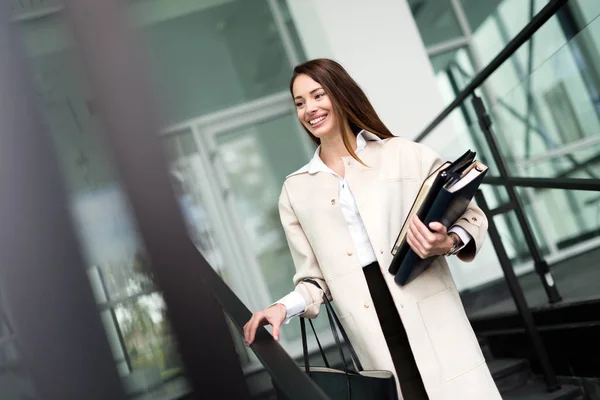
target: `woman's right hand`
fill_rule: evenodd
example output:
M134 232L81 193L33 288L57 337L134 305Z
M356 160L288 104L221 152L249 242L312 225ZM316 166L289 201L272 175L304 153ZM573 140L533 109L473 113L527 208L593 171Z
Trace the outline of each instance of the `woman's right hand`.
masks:
M272 334L275 340L279 340L280 327L287 315L287 309L283 304L278 303L263 310L253 313L252 317L244 326L244 338L246 345L250 346L254 341L257 329L265 325L270 325L274 328Z

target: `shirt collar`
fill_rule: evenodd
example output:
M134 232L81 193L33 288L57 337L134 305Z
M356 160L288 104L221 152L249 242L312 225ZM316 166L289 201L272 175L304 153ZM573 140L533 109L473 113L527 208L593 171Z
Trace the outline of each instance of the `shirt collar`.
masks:
M318 146L312 158L309 163L299 170L287 176L288 177L306 172L310 174L314 174L318 172L327 172L332 173L336 175L320 158L320 146ZM366 148L368 141L373 141L379 143L383 143L383 139L374 134L370 132L365 130L361 130L357 135L357 147L356 151L357 154Z

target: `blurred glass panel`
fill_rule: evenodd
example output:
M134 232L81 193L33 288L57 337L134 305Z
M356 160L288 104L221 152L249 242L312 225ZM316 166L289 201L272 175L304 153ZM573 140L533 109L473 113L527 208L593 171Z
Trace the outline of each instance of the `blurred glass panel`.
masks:
M225 271L223 255L216 242L216 234L214 226L204 203L207 189L203 164L196 142L190 129L171 133L164 139L170 163L170 168L174 190L184 214L190 237L212 268L221 273Z
M267 121L222 133L217 136L218 149L234 198L235 214L241 219L240 223L250 241L250 248L257 262L264 281L269 291L266 297L270 301L274 301L288 294L294 288L292 280L295 270L283 229L279 218L278 199L286 176L304 165L309 157L299 129L296 116L290 114L271 119ZM300 333L298 320L294 319L290 324L283 327L283 333L286 341L297 339ZM320 328L327 322L321 318L315 325ZM288 351L296 352L300 347L292 346ZM268 305L263 303L260 307Z
M502 138L502 151L512 173L519 176L560 177L577 175L592 178L600 176L598 169L598 153L600 142L600 77L591 67L593 59L582 54L580 50L585 48L588 55L599 54L600 48L589 48L589 31L600 26L600 19L597 19L576 36L539 67L528 77L498 99L491 112L495 122L495 130Z
M547 0L533 0L533 14L530 14L531 0L509 0L481 2L472 0L464 2L464 10L469 20L473 34L473 40L472 44L478 56L481 65L486 65L531 21L532 17L536 14L547 4ZM539 44L536 55L537 62L546 58L566 41L555 15L534 34L534 43ZM524 62L527 60L527 43L512 56ZM514 81L506 81L511 76L502 77L509 85ZM502 85L499 79L497 85ZM506 63L501 69L506 68Z
M470 149L477 153L476 158L489 167L488 176L497 176L499 173L486 140L479 127L470 99L469 99L456 109L421 142L429 146L437 152L443 160L453 161Z
M526 208L527 214L531 217L533 207L537 215L537 220L540 225L539 232L535 232L539 242L551 243L558 250L562 250L600 236L600 196L597 192L553 189L532 189L518 188L521 198L525 198L524 191L532 192L527 197L530 201Z
M8 400L31 400L39 398L37 394L32 380L28 372L22 362L17 338L11 328L11 324L3 310L0 303L0 398Z
M592 67L596 61L586 49L582 49L582 43L572 42L572 36L582 29L589 31L590 27L576 21L572 17L572 10L576 8L575 2L570 2L560 13L550 18L534 35L531 40L519 48L486 82L485 87L488 92L488 99L503 98L517 86L524 87L529 75L546 65L546 73L552 72L555 76L569 76L572 69L568 64L579 64L579 75L598 74ZM473 48L478 60L478 64L483 66L490 62L526 24L530 19L530 1L510 0L504 0L499 5L474 32L473 39ZM572 60L567 60L567 55L557 59L555 53L563 50L563 46L571 39ZM547 4L547 0L538 0L534 1L533 16L537 13ZM538 75L540 79L533 84L538 85L545 80L553 83L555 79ZM561 88L555 88L555 93L547 93L548 96L557 95ZM589 42L584 45L589 48ZM581 37L581 33L576 36ZM547 65L550 61L551 66Z
M167 334L167 323L162 311L151 277L147 274L145 254L125 196L121 188L97 118L94 97L74 56L61 8L43 8L45 18L35 18L34 14L20 13L19 27L28 57L38 99L46 118L58 157L59 165L68 193L69 206L95 296L102 310L100 314L115 361L115 365L130 393L140 393L151 389L169 379L175 369L173 337ZM133 339L141 349L159 347L162 352L159 375L147 369L140 372L135 369L126 344L131 344ZM139 333L134 318L146 310L141 306L131 312L125 304L144 302L131 299L151 299L158 305L151 308L154 325ZM141 356L137 359L138 365L144 365ZM114 310L120 310L119 320ZM128 329L126 343L124 327Z
M453 39L455 39L462 36L461 30L448 0L409 0L408 2L412 13L419 30L425 46L435 45Z
M300 38L296 29L286 0L277 0L278 5L287 28L293 42L295 51L299 58L299 61L302 62L307 61L307 57L302 44Z
M131 2L130 12L132 18L139 27L147 50L147 59L163 105L167 113L168 123L176 123L236 105L287 89L291 67L272 15L266 0L254 1L230 1L174 2L166 0Z
M152 281L145 252L117 177L97 119L95 99L73 53L72 41L62 8L45 0L25 2L10 0L35 82L36 93L48 121L69 195L69 204L82 247L90 279L117 367L129 392L141 398L176 398L188 388L181 374L181 365L165 314L164 304ZM199 2L174 2L166 0L127 2L132 25L141 40L152 82L165 109L166 124L176 124L275 93L287 90L291 67L267 0L248 1L214 0ZM217 243L223 243L223 227L211 219L206 199L206 170L201 168L206 162L189 129L183 129L164 137L175 191L186 220L190 237L213 268L227 281L231 272ZM305 57L285 3L280 1L281 15L301 59ZM235 343L243 365L250 361L243 343Z
M158 385L164 380L181 373L181 362L176 350L176 345L171 329L165 316L166 308L161 296L157 293L141 296L130 302L124 303L115 307L115 312L129 359L131 374L148 376L152 375Z
M578 15L582 20L582 24L588 24L598 17L600 14L600 2L593 0L576 0L571 2L577 11ZM600 38L600 36L596 36L596 38Z
M474 68L468 54L466 47L462 47L457 49L435 55L430 58L436 77L439 79L446 75L448 80L452 79L456 79L456 86L448 85L449 86L458 88L457 92L463 89L472 79L474 75ZM448 99L445 98L448 102L454 99L455 95Z
M245 230L253 248L270 292L270 298L274 300L282 297L293 290L292 276L295 272L283 230L280 223L277 202L286 175L300 168L307 160L307 154L298 150L304 148L299 135L295 116L285 115L251 126L220 134L217 138L219 153L235 196L235 202Z

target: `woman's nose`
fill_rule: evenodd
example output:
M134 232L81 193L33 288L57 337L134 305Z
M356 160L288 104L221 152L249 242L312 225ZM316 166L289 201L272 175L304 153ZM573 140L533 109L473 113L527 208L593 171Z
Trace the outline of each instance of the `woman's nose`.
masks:
M313 114L317 112L318 108L315 102L309 101L306 105L307 112L310 114Z

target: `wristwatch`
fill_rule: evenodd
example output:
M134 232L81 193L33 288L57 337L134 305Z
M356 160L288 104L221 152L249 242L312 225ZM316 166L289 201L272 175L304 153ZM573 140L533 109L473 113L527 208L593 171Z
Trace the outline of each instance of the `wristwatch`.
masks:
M456 253L459 246L459 242L458 235L450 233L452 234L447 235L452 239L453 243L451 247L444 255L446 256L450 256L455 254Z

